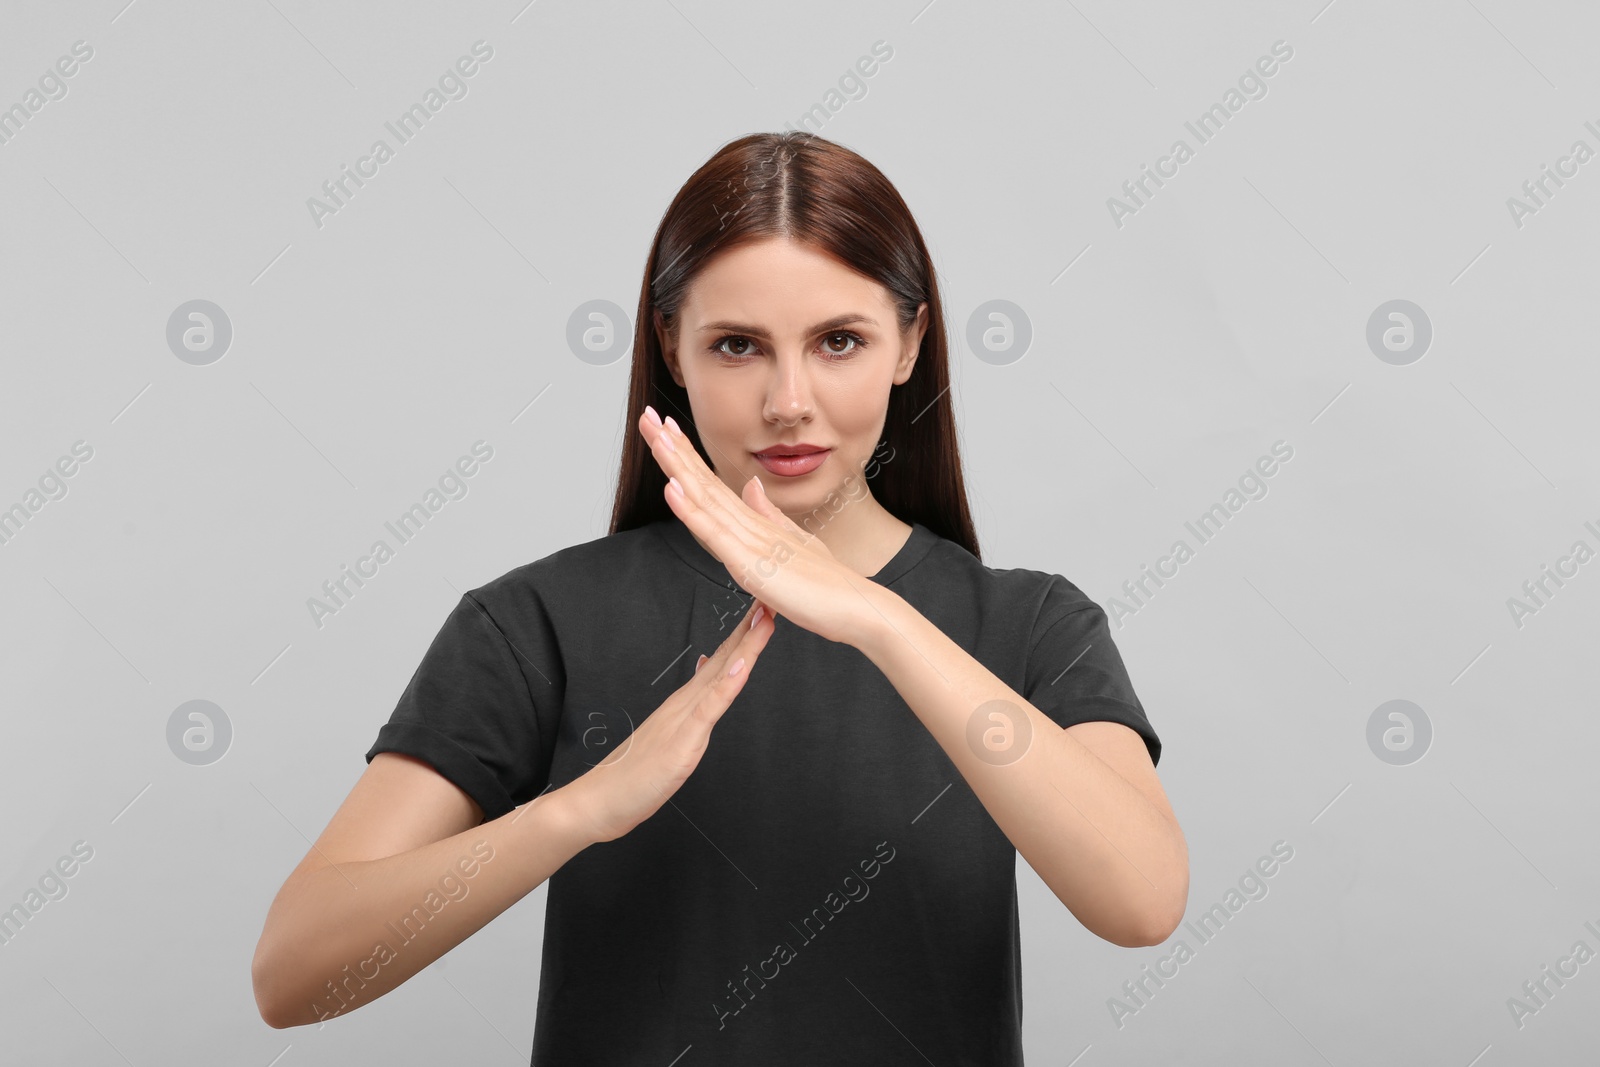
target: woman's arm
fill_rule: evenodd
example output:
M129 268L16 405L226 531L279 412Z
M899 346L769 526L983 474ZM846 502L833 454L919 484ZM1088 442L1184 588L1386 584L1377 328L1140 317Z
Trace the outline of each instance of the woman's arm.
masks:
M710 657L701 656L694 675L635 728L624 743L579 777L486 824L479 804L423 760L379 751L314 846L287 880L270 908L251 968L261 1018L275 1028L307 1024L349 1011L390 991L464 940L539 885L590 844L619 838L655 813L697 768L715 727L742 689L774 630L773 616L758 599Z
M1006 685L899 596L841 565L815 536L795 523L766 496L758 477L751 477L737 494L713 472L674 422L647 408L637 424L670 482L664 494L670 508L737 581L788 620L826 639L851 644L873 661L939 743L1001 830L1080 922L1105 940L1130 948L1163 942L1182 919L1188 895L1188 848L1143 745L1132 730L1115 723L1082 723L1064 730ZM990 726L988 702L1002 701L1029 744L1016 760L998 759L967 741L976 717L980 737Z
M864 629L851 640L883 673L938 742L999 827L1052 891L1092 933L1125 948L1161 944L1180 923L1187 903L1189 874L1186 843L1142 741L1133 730L1114 722L1081 723L1065 730L1010 688L891 589L872 584L861 613ZM1020 758L978 751L969 738L1003 726L1009 717L1016 741L1028 740ZM997 720L982 706L994 700L1010 705Z
M307 1024L348 1012L387 993L467 938L539 885L593 840L565 789L554 789L504 816L480 825L481 808L425 762L387 752L376 755L311 851L288 878L270 907L252 965L253 987L262 1019L275 1029Z

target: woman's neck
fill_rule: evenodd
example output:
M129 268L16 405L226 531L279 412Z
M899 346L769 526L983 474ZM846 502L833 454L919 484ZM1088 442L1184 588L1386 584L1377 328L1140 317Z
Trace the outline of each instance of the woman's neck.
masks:
M836 560L858 574L869 576L879 573L904 547L912 532L912 527L893 515L868 492L857 498L838 497L844 502L836 511L830 505L819 505L813 510L794 514L784 511L790 520L823 543ZM690 535L710 554L715 555L691 529Z
M790 518L803 529L815 535L841 564L864 576L876 574L901 550L913 527L894 516L868 493L855 500L847 500L837 512L825 507Z

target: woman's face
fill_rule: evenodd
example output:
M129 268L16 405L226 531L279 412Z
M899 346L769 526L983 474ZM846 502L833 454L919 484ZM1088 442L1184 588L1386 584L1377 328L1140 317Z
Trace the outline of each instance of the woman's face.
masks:
M656 322L665 359L675 381L686 390L700 440L719 478L738 494L752 475L758 475L770 499L794 521L818 507L832 491L857 500L866 489L863 474L881 439L891 387L909 379L926 325L926 304L921 305L911 329L901 334L888 290L811 247L786 239L769 239L732 248L709 261L690 285L680 313L678 337L668 337ZM768 458L765 464L756 454L775 447L816 446L827 451L805 462Z

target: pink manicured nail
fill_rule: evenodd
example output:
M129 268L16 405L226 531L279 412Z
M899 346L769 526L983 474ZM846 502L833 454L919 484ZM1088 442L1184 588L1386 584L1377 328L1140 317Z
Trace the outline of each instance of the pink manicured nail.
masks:
M681 484L676 481L675 477L669 477L668 484L679 492L680 495L683 495Z
M745 659L741 657L732 666L728 672L728 677L735 677L741 672L745 664Z
M750 621L750 628L753 630L762 618L765 610L764 606L758 606L752 614Z
M665 420L664 425L679 433L682 432L678 425L672 417L668 416Z
M650 422L659 427L662 425L662 419L652 406L647 405L645 409L645 413Z
M676 446L673 440L671 432L663 428L661 433L658 436L658 440L666 450L676 452ZM667 422L671 421L669 416Z

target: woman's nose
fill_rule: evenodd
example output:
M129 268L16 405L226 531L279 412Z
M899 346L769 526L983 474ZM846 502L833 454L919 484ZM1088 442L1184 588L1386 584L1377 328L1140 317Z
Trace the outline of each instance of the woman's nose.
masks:
M792 423L810 415L812 408L812 384L809 378L809 369L802 358L780 358L773 363L772 380L769 384L767 403L769 417Z

